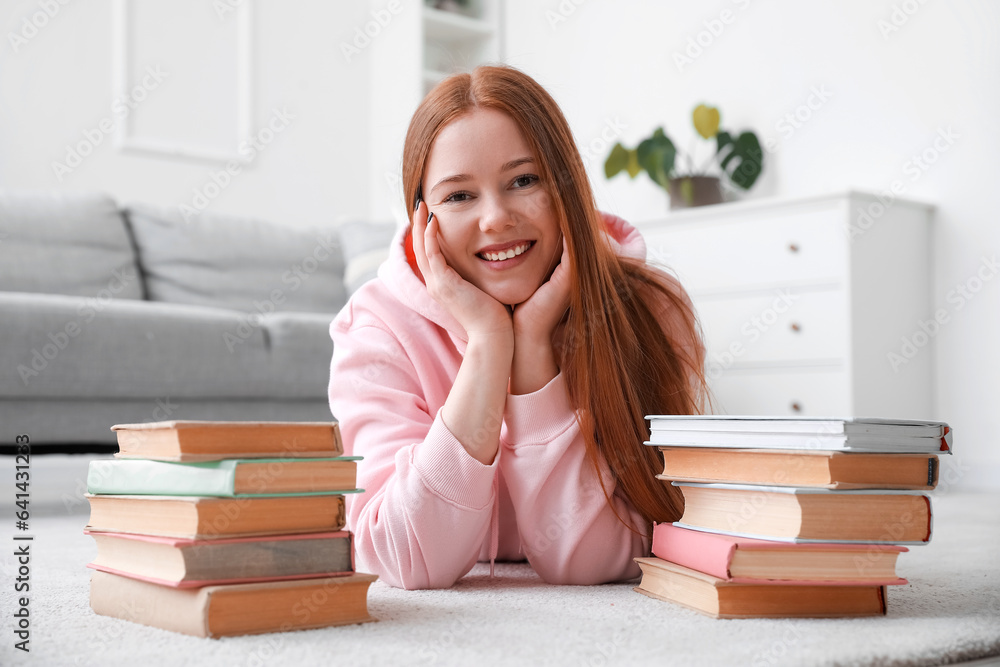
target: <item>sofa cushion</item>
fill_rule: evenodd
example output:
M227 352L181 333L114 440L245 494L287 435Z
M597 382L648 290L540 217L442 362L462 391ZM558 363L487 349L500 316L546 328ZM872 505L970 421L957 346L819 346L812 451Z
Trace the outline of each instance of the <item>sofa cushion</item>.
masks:
M378 267L388 258L391 244L398 228L394 222L377 223L364 221L349 221L341 224L338 229L341 238L344 254L347 259L345 271L345 283L348 295L352 294L362 285L377 276Z
M274 224L262 220L203 212L187 222L178 209L136 204L125 209L137 243L139 263L145 278L149 300L226 308L247 313L265 313L273 311L296 311L334 314L347 301L343 281L344 261L336 228L305 230Z
M112 199L102 194L58 194L54 193L14 194L0 193L0 290L5 291L62 294L109 300L114 298L143 299L143 287L135 259L133 246L123 217Z
M60 397L70 399L102 398L187 400L241 398L293 399L325 397L332 349L328 332L330 316L275 316L273 336L268 318L224 309L146 301L120 300L100 306L80 297L0 292L0 369L0 398Z
M311 395L316 391L321 395L326 395L329 378L329 367L333 351L333 344L330 333L331 316L319 314L276 312L261 317L261 326L266 333L270 353L269 357L270 373L275 382L298 384ZM304 373L305 368L314 369L319 368L322 372ZM318 377L319 385L313 383Z

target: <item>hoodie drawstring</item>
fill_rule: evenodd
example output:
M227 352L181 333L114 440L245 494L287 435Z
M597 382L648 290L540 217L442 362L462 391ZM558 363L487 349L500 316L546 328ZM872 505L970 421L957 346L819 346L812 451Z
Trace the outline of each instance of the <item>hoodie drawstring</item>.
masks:
M494 577L494 565L498 550L499 514L499 490L498 481L499 475L494 475L493 482L494 498L490 529L491 534L490 541L490 577Z

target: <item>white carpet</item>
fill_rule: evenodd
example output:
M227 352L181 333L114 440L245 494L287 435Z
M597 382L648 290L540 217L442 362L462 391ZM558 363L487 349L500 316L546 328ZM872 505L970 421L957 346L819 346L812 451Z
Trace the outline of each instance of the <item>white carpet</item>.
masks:
M42 666L184 665L468 665L472 664L561 665L932 665L955 663L1000 654L1000 495L934 494L935 534L930 546L914 548L900 557L899 571L911 584L890 589L887 617L846 620L716 620L634 593L628 583L593 587L560 587L543 585L526 564L499 564L497 578L489 579L487 565L480 564L451 590L406 592L376 582L369 594L370 610L380 622L365 625L214 640L202 640L95 615L88 606L89 569L83 566L96 555L93 540L81 533L88 516L57 510L47 516L32 515L31 626L30 656L13 649L14 568L13 547L2 547L0 665L29 664ZM6 512L5 544L12 545L13 510Z

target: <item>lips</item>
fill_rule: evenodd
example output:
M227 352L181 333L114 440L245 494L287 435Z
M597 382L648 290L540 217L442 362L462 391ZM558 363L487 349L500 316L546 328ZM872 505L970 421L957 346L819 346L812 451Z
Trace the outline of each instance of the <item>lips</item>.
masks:
M489 247L477 253L478 257L487 261L496 262L506 261L522 254L534 245L535 241L524 241L511 244L507 244L506 247L499 245Z

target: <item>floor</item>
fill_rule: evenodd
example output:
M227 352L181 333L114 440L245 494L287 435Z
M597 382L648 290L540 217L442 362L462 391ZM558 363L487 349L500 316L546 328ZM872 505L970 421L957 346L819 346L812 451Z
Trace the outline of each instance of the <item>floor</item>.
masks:
M197 639L94 614L88 604L89 569L84 566L96 554L92 539L82 534L88 512L70 473L57 481L54 471L41 463L31 469L36 488L45 487L46 504L34 496L28 532L34 536L30 565L30 655L14 649L13 617L5 610L0 630L0 664L68 665L258 665L367 664L486 665L611 665L626 664L689 665L883 665L998 664L1000 646L1000 493L972 494L945 487L934 493L935 532L931 544L902 554L898 569L911 583L890 588L888 615L869 619L716 620L635 593L630 583L586 587L544 585L527 564L499 564L494 578L483 563L451 589L439 591L402 591L377 582L369 592L369 609L379 622L355 626L214 640ZM12 548L3 548L0 560L0 601L4 610L15 608L13 584L18 574ZM0 461L0 478L13 479L10 461ZM13 545L14 519L11 509L6 539Z

